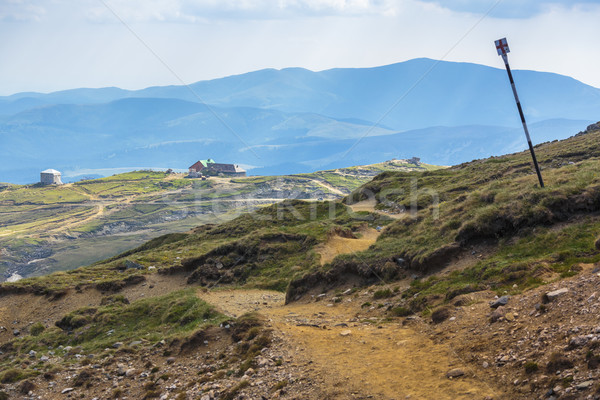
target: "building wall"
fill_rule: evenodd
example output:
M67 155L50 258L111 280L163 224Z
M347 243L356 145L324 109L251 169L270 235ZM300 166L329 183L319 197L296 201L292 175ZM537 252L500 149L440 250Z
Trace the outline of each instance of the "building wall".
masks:
M49 184L47 185L53 184L62 185L61 176L60 174L42 173L40 175L40 180L42 184Z

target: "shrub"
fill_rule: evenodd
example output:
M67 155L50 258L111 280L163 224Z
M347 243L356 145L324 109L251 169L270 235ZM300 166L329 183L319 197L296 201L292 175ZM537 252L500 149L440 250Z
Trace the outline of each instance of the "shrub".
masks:
M391 309L391 312L393 316L399 317L403 317L408 316L412 314L411 310L405 307L399 306L400 307L395 307Z
M532 361L528 361L524 366L525 372L528 374L530 374L538 371L539 368L537 363Z
M45 326L40 322L36 322L38 323L33 324L30 329L30 334L34 336L38 336L40 334L45 330Z
M451 314L450 309L450 308L443 306L445 307L440 307L433 311L431 315L432 321L437 324L442 322L449 318Z
M375 299L381 299L388 298L393 296L393 292L388 288L384 289L383 289L375 291L373 297Z
M550 357L546 368L548 373L555 373L556 371L573 368L573 362L566 357L560 353L553 353Z

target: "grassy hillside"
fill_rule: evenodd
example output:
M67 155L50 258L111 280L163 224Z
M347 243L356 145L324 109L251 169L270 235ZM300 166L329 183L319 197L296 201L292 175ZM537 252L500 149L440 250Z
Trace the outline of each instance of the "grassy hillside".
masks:
M138 171L61 186L22 186L14 185L0 188L0 273L6 279L14 273L24 276L34 276L60 270L69 270L107 258L137 246L155 237L168 233L185 231L201 224L227 221L244 212L288 198L331 200L340 198L369 180L382 170L423 170L437 167L424 164L416 165L399 160L374 165L291 176L279 176L236 178L214 178L204 181L197 179L185 179L182 174L167 174L162 172Z
M431 387L456 383L482 382L510 398L537 398L551 390L589 391L598 366L597 343L584 332L596 332L597 268L600 264L600 130L593 129L564 141L543 144L535 147L547 187L540 189L527 152L476 161L444 169L423 168L419 171L384 171L341 200L305 201L292 199L256 208L250 213L229 213L226 221L163 235L93 265L0 285L0 294L12 331L1 329L0 382L9 393L26 392L33 381L39 390L56 390L41 381L61 378L62 388L83 386L92 391L95 378L104 396L114 390L113 398L133 390L143 398L154 398L161 390L159 382L175 378L205 394L215 387L227 398L262 385L249 383L258 372L272 392L303 380L281 381L293 365L306 365L296 376L311 376L323 355L326 372L334 365L353 372L357 380L374 371L361 385L381 386L380 371L387 371L384 380L405 387L407 383L426 383ZM243 184L260 186L265 197L273 182L313 184L339 191L358 168L294 177L254 177L241 180L197 182L202 185L227 185L234 193L246 193ZM95 372L96 367L130 379L131 385L121 390ZM419 378L395 382L394 368L408 368L397 360L410 363ZM505 307L489 308L494 295L515 295ZM143 202L144 208L119 210L139 217L157 211ZM113 189L122 179L112 178L93 183ZM126 189L150 191L150 186L136 183ZM371 247L351 247L366 237ZM174 198L184 194L185 187L167 193ZM339 249L337 257L323 260L331 249ZM284 290L288 304L305 296L303 301L282 307ZM238 310L260 310L260 314L241 315ZM561 299L548 293L563 287ZM138 369L127 376L126 362ZM368 358L367 370L355 372ZM321 389L336 386L320 380ZM540 385L524 385L536 378ZM216 190L210 195L225 201ZM330 398L317 393L310 398Z
M415 279L404 296L413 311L419 311L442 300L447 301L459 294L488 289L503 293L517 292L544 282L575 274L580 268L578 264L600 262L600 251L594 244L600 232L600 174L600 131L596 130L569 139L535 146L546 187L539 188L528 151L520 153L471 162L446 169L419 173L384 172L343 200L347 205L373 199L378 209L396 212L399 218L389 225L369 250L339 257L321 271L291 284L291 295L301 293L316 282L337 282L350 272L367 278L388 280L415 274L424 279ZM427 276L467 256L473 256L464 267L442 275Z

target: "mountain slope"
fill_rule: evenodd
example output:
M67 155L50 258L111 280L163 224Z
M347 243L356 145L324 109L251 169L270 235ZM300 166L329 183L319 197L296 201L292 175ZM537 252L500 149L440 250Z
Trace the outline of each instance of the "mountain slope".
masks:
M186 233L167 235L89 267L0 285L0 321L12 330L0 329L2 391L11 396L28 391L45 398L61 398L67 393L78 396L155 398L168 395L225 398L291 397L312 399L383 398L495 398L499 399L564 398L595 398L600 378L597 323L600 252L600 132L598 124L580 135L535 147L547 187L539 188L528 152L489 158L438 170L383 172L345 198L344 203L288 200L219 224L200 226ZM324 261L325 249L340 241L349 246L330 261ZM363 241L375 241L366 250ZM339 171L338 179L351 172ZM284 289L288 304L282 304Z

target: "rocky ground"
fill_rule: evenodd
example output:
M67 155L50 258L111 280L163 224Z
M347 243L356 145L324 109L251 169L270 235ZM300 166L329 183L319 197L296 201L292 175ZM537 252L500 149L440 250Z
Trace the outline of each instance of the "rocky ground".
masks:
M47 356L33 354L21 355L21 366L54 364L49 372L14 383L2 383L1 391L17 399L62 399L67 398L108 399L272 399L596 399L600 398L600 338L599 299L600 269L598 265L582 265L578 275L513 296L499 298L493 292L485 291L459 296L435 316L392 317L388 310L398 303L404 282L387 286L396 290L390 298L378 299L374 295L386 285L366 288L341 288L335 292L309 296L296 303L283 306L284 294L275 292L246 290L199 290L198 295L233 318L254 310L264 317L262 332L268 333L269 340L248 342L260 345L260 352L247 360L241 350L248 338L235 338L227 325L213 328L191 347L178 342L150 345L142 339L132 338L131 343L118 343L98 354L86 354L82 348L56 348ZM100 301L102 297L91 293L70 293L56 300L28 295L11 295L0 298L2 342L6 342L18 328L24 334L40 312L45 312L45 323L51 324L69 310ZM184 277L157 276L146 282L124 290L131 300L164 293L184 285ZM20 308L20 313L7 313L8 308ZM7 315L19 320L8 321Z

